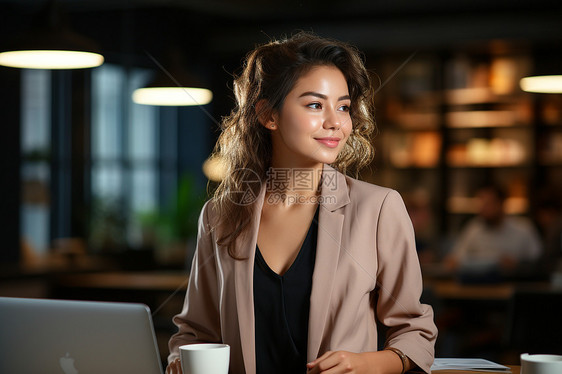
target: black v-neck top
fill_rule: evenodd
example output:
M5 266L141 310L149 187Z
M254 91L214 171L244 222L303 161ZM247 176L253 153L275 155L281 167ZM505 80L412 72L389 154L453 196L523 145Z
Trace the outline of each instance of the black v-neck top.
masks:
M282 276L276 273L267 265L256 244L256 251L254 269L254 303L256 368L258 374L269 374L306 373L309 310L310 304L310 297L315 260L318 228L318 206L303 243L296 258L287 271Z

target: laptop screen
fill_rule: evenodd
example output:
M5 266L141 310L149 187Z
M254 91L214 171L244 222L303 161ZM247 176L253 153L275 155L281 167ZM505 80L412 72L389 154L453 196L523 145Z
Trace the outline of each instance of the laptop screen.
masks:
M0 373L61 373L65 374L104 373L131 373L150 374L163 373L149 308L144 304L13 298L0 298Z

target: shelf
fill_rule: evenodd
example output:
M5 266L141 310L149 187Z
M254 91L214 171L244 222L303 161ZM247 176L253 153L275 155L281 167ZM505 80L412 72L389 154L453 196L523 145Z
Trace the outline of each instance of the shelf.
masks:
M419 130L423 131L434 130L438 129L439 119L439 113L426 113L404 112L397 115L393 119L397 125L396 127L401 129L408 130Z
M436 167L439 163L442 141L441 135L436 131L417 131L415 132L390 132L384 135L382 140L388 147L384 155L386 161L395 167L401 168L416 167L426 168L427 167Z
M549 127L562 127L562 95L549 95L546 97L544 97L541 110L540 112L540 116L545 125Z
M467 197L450 197L447 201L447 208L448 212L456 214L477 214L479 203L477 198ZM521 197L510 197L505 200L504 206L506 213L515 215L518 214L524 214L528 211L529 205L528 199Z
M447 165L457 167L520 167L528 165L530 155L527 147L519 141L511 139L497 138L490 139L482 138L473 138L466 142L450 146L447 150L446 157L446 161Z
M453 111L446 113L445 118L447 127L452 128L472 128L495 127L512 127L518 123L517 113L513 111L503 110L490 110L488 111Z
M529 163L507 164L471 164L467 163L463 164L459 164L447 163L447 167L458 169L481 169L492 168L496 169L507 168L513 169L518 168L529 168L533 166Z
M392 165L390 166L389 166L378 168L378 170L394 170L407 172L416 171L434 171L439 170L439 166L438 165L428 166L400 166Z
M510 125L485 125L463 126L457 126L453 127L451 126L447 126L447 129L452 131L471 130L476 131L489 130L512 131L527 131L531 130L533 125L529 122L523 122Z
M452 105L464 105L490 103L503 103L513 101L513 95L498 95L489 87L477 87L475 88L463 88L446 90L444 94L446 103Z
M380 158L380 181L387 186L400 189L407 195L421 189L435 205L431 222L432 228L457 233L464 223L465 215L477 213L478 203L473 197L482 185L495 184L503 188L510 197L505 203L508 214L528 214L540 185L534 178L548 181L557 180L562 189L562 97L539 97L522 92L518 86L520 78L526 75L531 67L531 55L505 52L502 56L490 55L473 57L466 53L444 57L440 62L441 71L435 72L428 67L411 74L418 78L435 73L433 80L423 80L423 88L428 94L412 94L412 84L391 82L379 107L384 122L377 146Z

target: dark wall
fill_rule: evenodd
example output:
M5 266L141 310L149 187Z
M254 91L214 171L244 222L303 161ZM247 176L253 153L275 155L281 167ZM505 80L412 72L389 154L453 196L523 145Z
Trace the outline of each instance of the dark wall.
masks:
M0 67L0 111L1 115L0 126L2 132L0 138L0 171L1 175L0 190L0 237L2 241L0 249L0 263L6 263L17 262L19 258L20 202L20 115L19 109L20 99L19 70Z

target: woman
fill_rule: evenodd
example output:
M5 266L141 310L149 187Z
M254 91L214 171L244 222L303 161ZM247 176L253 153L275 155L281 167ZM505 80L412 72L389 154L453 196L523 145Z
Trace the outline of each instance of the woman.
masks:
M202 211L199 223L198 245L184 307L174 320L180 331L171 338L168 373L180 373L178 346L200 342L222 342L231 345L230 372L254 374L287 373L401 373L417 367L428 373L432 363L436 332L431 307L419 303L422 283L415 247L413 230L402 200L397 192L348 177L341 172L360 169L371 161L373 153L369 138L375 128L373 120L373 96L368 74L357 51L346 44L301 32L291 38L259 46L247 56L243 72L233 85L238 105L225 120L215 153L227 163L227 176ZM376 320L388 328L384 351L377 351Z

